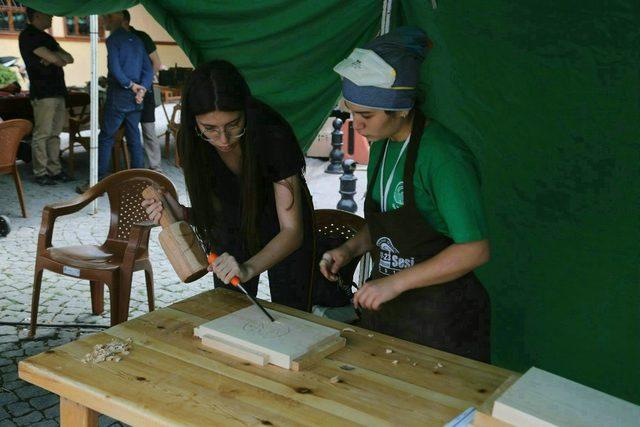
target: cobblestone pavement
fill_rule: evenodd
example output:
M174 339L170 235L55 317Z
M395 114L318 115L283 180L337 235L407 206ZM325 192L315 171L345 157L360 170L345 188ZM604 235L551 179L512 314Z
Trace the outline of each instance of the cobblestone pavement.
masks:
M0 427L17 426L54 426L59 424L58 396L18 379L17 364L21 359L74 340L83 335L94 333L109 324L108 290L105 294L105 313L99 317L91 314L88 282L44 271L38 322L57 326L40 326L34 339L27 338L27 328L23 326L0 326ZM0 322L29 323L35 253L42 209L46 204L74 198L76 185L88 179L88 155L82 153L76 157L76 181L49 187L42 187L35 184L30 165L21 165L19 169L23 182L29 217L22 219L13 182L9 175L0 176L0 214L10 216L12 227L10 235L0 240ZM150 257L154 269L155 297L156 306L160 308L212 288L212 278L208 276L187 285L180 282L162 252L157 240L159 228L152 230L150 245ZM88 209L56 220L53 242L55 247L77 244L99 244L106 238L108 224L108 202L104 197L99 200L99 212L94 215L89 215ZM340 197L338 193L339 175L324 174L325 162L309 158L306 175L316 208L335 208ZM134 273L129 319L147 313L146 293L143 272ZM164 158L163 169L176 185L181 200L185 199L184 181L180 171ZM359 178L357 199L361 215L367 172L358 170L355 175ZM262 275L258 298L270 300L266 275ZM101 426L122 425L102 415L99 422ZM91 325L95 327L59 326L72 324Z

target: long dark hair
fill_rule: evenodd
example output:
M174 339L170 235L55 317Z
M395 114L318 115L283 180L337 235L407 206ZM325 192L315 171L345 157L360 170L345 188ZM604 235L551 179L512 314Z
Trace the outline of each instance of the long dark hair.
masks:
M251 254L255 254L260 248L259 217L264 201L265 181L259 169L253 131L256 121L252 106L255 101L244 78L233 64L223 60L215 60L199 66L194 70L184 88L182 99L181 122L178 138L179 153L187 189L192 206L191 222L194 226L198 236L205 246L213 245L217 240L216 228L220 227L221 205L213 190L215 183L214 165L211 151L216 149L196 135L196 123L195 116L214 111L242 111L245 115L245 133L240 142L242 154L241 196L242 204L241 232L246 246Z

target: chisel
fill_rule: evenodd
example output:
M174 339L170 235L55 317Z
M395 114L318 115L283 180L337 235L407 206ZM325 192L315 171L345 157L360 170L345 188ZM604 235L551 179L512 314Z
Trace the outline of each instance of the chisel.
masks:
M240 289L267 317L271 322L275 322L275 320L259 302L242 286L238 277L234 276L229 283ZM212 252L208 255L207 259L210 264L214 262L218 256L218 255Z

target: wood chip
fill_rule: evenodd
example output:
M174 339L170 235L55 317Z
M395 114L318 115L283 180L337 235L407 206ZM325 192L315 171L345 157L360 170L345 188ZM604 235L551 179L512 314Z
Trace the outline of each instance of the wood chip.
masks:
M367 336L370 338L371 338L375 335L373 334L368 334Z
M389 348L388 347L385 351L386 354L390 354L393 353L393 350Z
M340 369L347 371L351 371L355 369L355 367L348 365L344 365L340 366Z
M127 338L126 342L114 339L110 343L104 344L99 344L95 345L93 351L87 354L81 359L82 363L100 363L106 361L120 362L123 356L128 355L130 352L132 344L132 338Z
M417 367L417 362L412 362L411 365L415 367L416 365Z
M442 363L438 362L434 367L434 369L438 369L444 367L444 365Z
M352 328L346 327L347 328L343 328L342 331L343 332L354 332L356 331Z
M334 384L341 383L342 381L342 380L339 376L335 376L329 379L330 383Z
M398 365L399 361L398 363L398 360L393 360L392 363L394 365Z

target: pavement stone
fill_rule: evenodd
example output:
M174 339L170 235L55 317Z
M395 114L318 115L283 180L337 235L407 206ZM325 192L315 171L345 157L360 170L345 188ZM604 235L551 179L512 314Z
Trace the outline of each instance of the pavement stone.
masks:
M13 182L9 175L0 176L0 214L10 217L12 232L0 241L0 316L0 426L29 425L45 427L59 425L59 400L57 396L21 380L17 376L17 362L26 357L65 344L82 336L103 330L78 327L73 324L91 324L106 327L110 325L109 310L109 292L105 289L105 312L98 316L92 315L88 282L45 271L43 277L38 322L45 326L39 326L35 338L28 338L28 333L35 255L42 210L45 205L78 197L74 187L88 180L89 158L81 149L76 155L76 181L43 188L35 183L31 165L19 164L19 172L22 178L29 218L22 218ZM159 229L153 229L149 246L150 257L154 270L155 307L162 308L212 288L212 278L208 276L187 285L180 282L161 249L158 240ZM56 219L53 237L53 246L65 246L79 244L100 244L106 237L109 219L108 201L103 197L98 200L98 212L92 215L88 209ZM339 198L339 175L324 174L327 161L308 158L305 178L313 196L315 208L335 208ZM139 273L133 276L130 319L148 312L144 274ZM163 170L176 186L180 200L188 200L182 174L168 159L163 159ZM362 215L364 191L366 187L366 170L360 168L356 171L358 214ZM260 276L258 298L270 300L267 274ZM122 426L123 424L105 416L100 416L99 426ZM167 128L163 114L157 114L156 130L159 135ZM1 322L17 322L23 325L2 325ZM67 141L63 133L63 148Z
M33 411L21 417L15 418L12 420L19 426L30 426L39 421L43 419L43 415L39 412L37 411Z
M46 394L33 398L29 400L30 405L39 410L43 410L47 408L53 407L59 403L59 399L57 395L50 393L46 393Z

